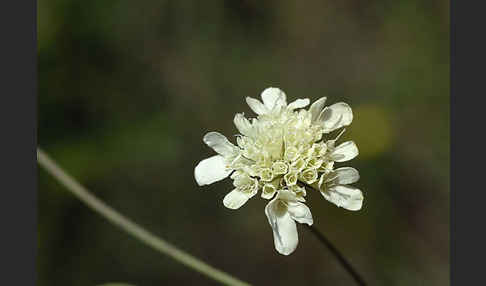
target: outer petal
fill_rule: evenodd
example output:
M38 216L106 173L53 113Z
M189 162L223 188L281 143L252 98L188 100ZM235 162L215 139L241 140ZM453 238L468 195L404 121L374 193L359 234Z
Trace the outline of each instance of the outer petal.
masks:
M359 172L355 169L351 167L342 167L334 170L329 176L329 178L328 182L332 182L334 184L342 185L351 184L358 181L360 177Z
M249 136L251 132L252 128L252 126L248 119L243 116L245 115L241 113L237 113L234 118L234 123L240 134L247 136Z
M224 206L230 209L237 209L239 208L248 201L251 196L245 193L238 190L239 189L235 189L230 192L224 197L223 202Z
M259 115L266 114L269 112L268 108L258 100L254 98L248 97L246 97L246 101L249 106L255 113Z
M313 123L318 117L324 107L327 97L321 97L321 98L317 100L310 106L309 111L311 114L312 116L311 119Z
M287 104L286 99L286 94L281 90L278 88L270 87L266 89L261 93L261 95L262 99L265 106L269 111L279 111L283 106L284 108Z
M342 207L348 210L355 211L360 210L362 206L363 198L362 192L358 189L350 186L336 185L337 186L332 186L327 190L321 192L325 199L333 203L339 207Z
M309 106L310 100L307 98L303 99L298 99L289 104L287 108L291 110L295 110L294 109L306 107L308 104Z
M203 141L216 152L221 155L225 157L230 157L228 156L234 155L237 150L237 147L230 142L228 140L225 136L217 132L209 132L203 137Z
M276 249L280 254L287 255L291 254L296 248L298 244L298 237L296 225L295 221L291 217L284 207L278 199L275 199L269 202L265 208L265 213L268 219L269 223L272 228L274 240L274 244Z
M195 167L194 174L196 181L200 186L204 185L208 185L221 180L227 177L232 171L231 169L227 169L225 164L225 160L221 155L216 155L209 158L203 160Z
M358 149L356 145L353 141L346 141L338 146L332 151L331 156L332 159L337 162L342 162L350 160L356 157L359 153Z
M313 218L310 209L304 204L300 202L289 202L288 205L288 211L291 217L291 218L300 223L305 223L309 225L313 225Z
M353 117L352 109L349 106L349 105L343 102L339 102L332 105L323 109L319 116L317 120L321 122L321 123L324 128L324 132L328 133L332 131L351 124Z

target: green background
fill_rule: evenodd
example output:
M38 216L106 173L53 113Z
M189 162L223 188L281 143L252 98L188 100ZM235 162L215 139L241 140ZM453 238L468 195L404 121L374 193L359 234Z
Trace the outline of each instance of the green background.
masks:
M359 169L362 179L355 185L363 191L365 198L362 210L355 213L338 208L315 193L308 194L308 203L314 217L314 223L348 258L371 285L449 285L449 18L449 1L255 1L214 1L40 0L38 4L39 144L69 172L110 205L163 238L213 265L255 285L352 285L353 281L332 256L303 225L298 225L300 243L296 251L286 258L274 250L272 232L264 213L266 201L256 196L236 212L222 205L223 196L233 188L229 179L206 187L197 187L192 170L199 161L214 153L202 143L202 136L209 131L219 131L231 138L237 132L232 122L235 112L253 114L243 99L247 96L257 97L265 87L278 86L287 93L288 99L328 97L328 104L344 100L353 107L354 121L342 139L356 141L361 155L345 164ZM108 223L77 200L44 171L40 169L38 201L38 285L94 285L115 281L139 285L217 285L213 281L152 250Z

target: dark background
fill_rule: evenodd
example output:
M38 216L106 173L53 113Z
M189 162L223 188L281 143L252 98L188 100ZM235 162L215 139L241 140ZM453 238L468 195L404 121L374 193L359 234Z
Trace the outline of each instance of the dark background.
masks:
M246 281L258 285L352 285L352 280L331 255L302 225L298 226L300 243L296 251L288 257L279 255L274 249L271 229L263 212L266 201L256 196L237 211L227 210L221 200L232 187L229 179L204 188L196 186L192 171L197 162L213 154L201 141L207 131L218 130L229 137L237 132L231 120L236 112L252 113L243 100L247 96L257 97L265 87L274 86L282 88L290 100L307 97L313 101L327 95L329 103L344 101L352 105L355 119L343 138L355 140L361 154L348 164L360 170L361 180L356 184L364 192L365 200L361 212L350 212L336 207L315 194L309 194L308 203L314 216L315 226L339 247L371 285L449 285L449 5L448 1L184 1L78 1L38 0L38 143L69 172L105 201L158 235L196 256ZM111 281L123 281L138 285L217 285L204 277L143 245L105 221L83 205L40 169L38 201L38 285L95 285Z

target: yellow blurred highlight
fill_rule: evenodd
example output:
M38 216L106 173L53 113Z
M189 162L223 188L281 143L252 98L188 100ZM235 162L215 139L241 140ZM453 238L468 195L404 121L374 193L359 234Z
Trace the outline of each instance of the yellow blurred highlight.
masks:
M359 156L362 158L370 158L375 157L383 153L389 149L393 143L394 137L390 115L381 106L375 105L362 105L352 109L354 117L351 126L346 129L350 132L345 136L357 143L359 150Z

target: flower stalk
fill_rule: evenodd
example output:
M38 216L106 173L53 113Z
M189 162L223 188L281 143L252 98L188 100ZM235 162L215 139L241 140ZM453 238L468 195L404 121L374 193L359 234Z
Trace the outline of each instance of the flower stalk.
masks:
M251 285L238 279L228 274L179 249L173 245L151 233L128 218L118 212L96 197L54 162L42 149L37 148L37 158L38 162L44 169L64 186L70 192L84 203L90 208L112 223L117 226L130 235L159 252L168 256L190 268L212 279L225 285L244 286Z
M320 242L326 246L337 259L343 267L353 278L358 285L365 286L367 285L364 280L359 274L352 266L347 260L344 256L321 232L314 227L312 226L308 226L309 230L315 235Z

